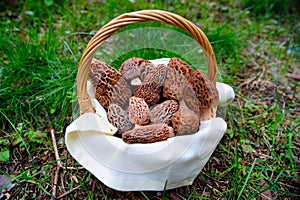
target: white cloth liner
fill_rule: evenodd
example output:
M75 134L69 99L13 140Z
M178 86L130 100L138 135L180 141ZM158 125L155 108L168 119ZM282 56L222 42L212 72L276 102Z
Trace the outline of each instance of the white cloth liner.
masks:
M110 135L117 130L108 122L105 111L96 99L92 99L92 102L98 113L88 113L84 114L79 117L67 127L65 138L67 148L70 153L77 161L94 175L107 186L117 190L126 191L135 191L144 190L161 191L165 189L170 189L187 185L191 185L202 169L210 157L226 130L227 126L226 122L221 118L215 118L211 120L201 122L200 130L194 134L182 136L177 136L164 141L148 144L125 144L122 139L105 134L110 131ZM220 95L220 103L227 104L233 100L234 96L233 89L228 85L221 83L217 83L217 88Z

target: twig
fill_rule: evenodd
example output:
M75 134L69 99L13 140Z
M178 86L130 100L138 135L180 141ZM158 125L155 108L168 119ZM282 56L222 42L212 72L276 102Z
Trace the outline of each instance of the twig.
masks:
M239 85L239 87L241 87L245 85L247 85L253 81L258 77L256 76L248 79L244 82Z
M94 180L92 184L91 194L93 194L95 189L95 186L96 182Z
M69 170L81 170L86 168L83 167L67 167L62 165L61 168Z
M62 163L61 165L60 158L58 152L56 140L55 135L55 131L50 121L49 116L48 118L47 116L50 129L50 132L52 140L53 147L55 156L55 158L57 162L58 167L62 167L63 169Z
M249 187L256 192L264 198L266 198L268 200L272 200L273 198L268 196L262 192L257 190L251 186ZM276 199L275 197L274 199Z
M300 81L300 75L293 74L287 73L286 76L290 78L292 78L296 80Z
M105 197L105 194L102 187L102 184L100 184L100 189L103 196Z
M71 167L64 167L61 162L57 147L56 139L55 135L55 131L50 120L50 117L48 116L46 110L45 112L46 116L45 114L47 120L48 120L52 142L53 147L56 161L57 164L57 168L55 173L53 187L51 200L57 199L56 197L56 193L58 181L59 172L61 168L66 169L85 169L82 167L83 168ZM67 195L66 192L65 194Z
M255 80L253 84L254 86L258 86L259 84L260 81L261 83L262 78L265 73L266 69L264 65L262 65L262 71L258 77L256 82Z
M66 192L64 182L65 171L64 171L62 176L60 176L61 180L62 189L64 193Z
M209 184L206 185L206 186L211 189L215 192L219 194L221 194L221 191L217 189L214 187L213 187Z
M55 157L58 167L71 170L75 170L84 169L84 167L69 167L63 166L63 165L60 160L60 156L59 155L56 141L55 132L55 131L50 120L50 118L46 113L46 117L48 121L50 129L50 131L52 142L53 147L54 151Z
M252 82L253 82L254 87L255 86L258 85L262 78L265 73L266 69L267 68L263 65L259 65L256 61L255 59L252 59L250 60L252 64L258 68L262 68L262 72L260 74L248 79L244 82L239 85L239 87L241 87L245 85L247 85ZM255 45L253 44L250 42L251 45ZM253 81L255 80L257 79L257 81Z
M56 199L60 199L66 196L76 190L80 188L82 186L80 185L79 185L74 188L68 191L56 198Z
M52 195L51 200L55 200L56 198L56 193L58 181L59 172L60 168L58 165L55 173L54 181L52 182L54 182L53 185Z

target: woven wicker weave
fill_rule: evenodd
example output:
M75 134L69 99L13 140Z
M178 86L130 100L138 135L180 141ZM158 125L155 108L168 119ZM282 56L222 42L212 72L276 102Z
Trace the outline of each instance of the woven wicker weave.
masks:
M87 85L88 71L93 57L98 48L104 41L121 28L125 26L142 22L146 22L153 21L160 22L172 25L178 27L187 32L199 43L202 48L205 55L208 66L208 78L215 83L218 70L214 53L212 48L205 34L195 25L181 16L169 12L158 10L144 10L123 14L109 22L109 23L102 27L90 41L87 46L82 56L78 67L77 82L77 88L78 98L81 114L89 112L95 112L93 107L89 96L87 92Z

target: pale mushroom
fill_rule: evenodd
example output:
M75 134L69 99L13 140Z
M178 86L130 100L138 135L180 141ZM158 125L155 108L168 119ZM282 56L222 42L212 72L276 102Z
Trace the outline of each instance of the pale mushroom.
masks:
M111 96L111 103L115 103L124 108L127 108L129 100L132 94L130 88L122 76L114 86L113 85Z
M129 103L129 118L131 122L141 126L149 124L150 120L150 111L148 106L146 102L141 98L135 97L134 96L130 98Z
M174 135L173 128L168 126L167 124L153 124L149 125L138 127L134 129L123 133L122 136L123 141L127 143L151 143L165 140L169 137L173 137Z
M162 103L157 105L151 109L150 114L150 121L155 124L162 123L169 124L174 113L178 110L179 106L179 104L174 100L167 100Z
M131 122L128 115L128 112L118 105L111 103L108 108L107 117L109 121L113 126L117 127L119 131L117 132L122 133L132 129L134 126L133 122L132 124Z

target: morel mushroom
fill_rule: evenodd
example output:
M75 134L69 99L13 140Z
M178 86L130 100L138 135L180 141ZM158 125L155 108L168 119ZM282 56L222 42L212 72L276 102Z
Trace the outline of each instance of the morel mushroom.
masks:
M193 72L193 68L187 64L187 63L178 58L172 58L169 60L168 67L169 67L176 70L177 71L185 77L188 78L191 74Z
M188 107L196 112L200 110L200 113L201 121L206 120L208 120L215 116L215 110L212 110L212 108L216 108L219 102L218 92L213 82L209 80L202 70L194 70L190 77L189 76L188 80L192 87L198 100L199 100L198 105L198 109L195 110L195 101L190 98L185 98L185 102Z
M91 66L89 70L89 76L92 84L95 89L95 97L106 110L113 99L115 103L119 104L121 106L127 105L129 97L131 96L131 92L126 82L124 81L120 72L108 65L96 59L92 59Z
M151 73L147 74L142 84L136 91L134 94L134 96L144 99L149 105L152 105L158 102L159 102L161 94L162 87L164 83L167 72L167 68L165 65L161 64L154 68L156 69L151 71Z
M186 83L182 93L182 100L185 104L186 105L193 111L197 113L199 113L200 105L199 99L198 99L196 94L191 84L190 83Z
M122 63L122 64L119 71L123 76L130 86L132 90L133 91L134 91L140 86L144 79L145 75L145 74L149 74L147 73L154 68L154 66L150 61L142 59L143 58L130 58Z
M124 142L129 143L151 143L165 140L169 137L173 137L174 135L173 128L168 126L167 124L152 124L150 125L142 126L126 132L122 134L122 138Z
M181 102L180 103L180 107L178 111L173 115L172 120L172 124L174 131L176 134L177 135L183 135L190 134L194 133L198 131L200 126L200 118L198 113L196 113L188 108L183 101Z
M129 99L131 96L131 91L128 85L122 76L114 86L113 86L111 94L111 102L119 105L124 108L127 108L129 100Z
M128 112L123 109L123 108L116 104L113 104L113 103L109 105L107 115L108 119L111 124L119 129L118 133L122 133L132 129L134 126L133 122L132 124L131 122L128 115Z
M164 85L163 90L163 97L167 99L171 99L179 101L183 96L182 91L183 93L184 89L188 83L187 79L189 78L193 70L188 64L182 61L178 58L171 58L168 64L168 71Z
M130 98L129 103L129 117L130 121L136 124L141 126L149 124L150 120L150 111L148 106L146 102L141 98L135 97L134 96Z
M174 113L178 110L179 106L179 104L174 100L167 100L162 103L158 105L151 109L150 114L150 121L155 124L161 123L168 124L171 122L171 119Z

